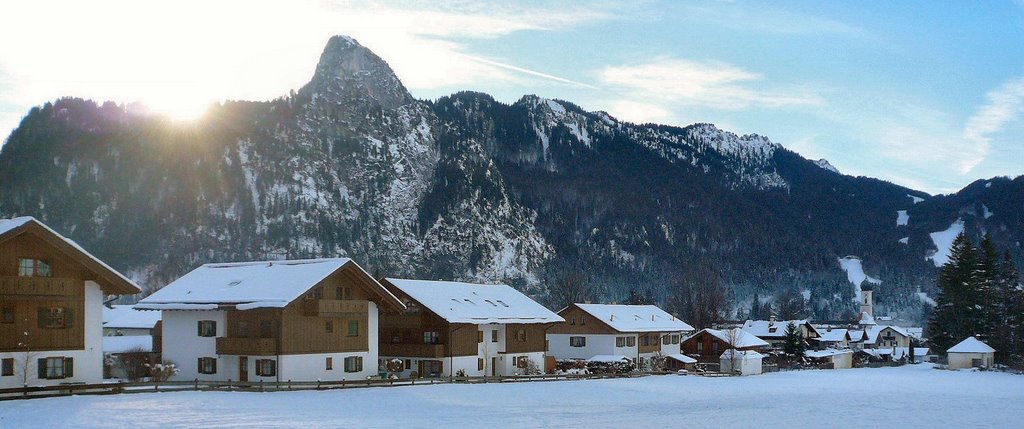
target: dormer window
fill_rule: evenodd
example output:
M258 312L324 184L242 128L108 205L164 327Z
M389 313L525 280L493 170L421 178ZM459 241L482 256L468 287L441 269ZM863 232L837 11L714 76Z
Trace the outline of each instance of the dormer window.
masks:
M497 300L498 303L505 307L509 307L506 303L500 300Z
M43 260L35 259L21 258L19 261L19 276L26 277L52 277L52 269L48 262Z

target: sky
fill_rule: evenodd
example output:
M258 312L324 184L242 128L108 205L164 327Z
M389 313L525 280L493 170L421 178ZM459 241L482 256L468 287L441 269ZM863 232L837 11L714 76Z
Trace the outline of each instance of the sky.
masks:
M350 35L388 62L416 98L433 99L464 89L485 92L509 104L526 94L568 100L590 111L603 110L622 120L680 125L707 122L738 134L758 133L810 159L826 158L843 173L875 177L931 193L950 193L980 178L1024 175L1024 0L969 2L844 2L662 1L468 2L299 0L286 2L248 1L57 1L3 2L0 12L6 19L0 27L0 135L8 135L30 108L66 95L142 105L183 122L200 116L209 104L225 100L270 100L306 84L330 35Z

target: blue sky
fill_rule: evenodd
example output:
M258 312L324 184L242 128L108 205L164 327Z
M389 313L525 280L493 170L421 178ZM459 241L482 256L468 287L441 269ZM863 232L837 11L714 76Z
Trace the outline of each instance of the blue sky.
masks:
M708 121L733 132L762 134L812 159L827 158L844 173L877 177L932 193L951 192L981 177L1024 174L1024 2L728 2L572 2L478 3L303 1L294 2L184 1L168 4L122 1L2 5L0 14L21 17L0 29L0 115L2 134L11 129L30 107L64 95L142 103L154 110L183 120L200 114L209 103L227 99L271 99L307 82L327 36L350 34L389 62L416 97L431 99L465 89L486 92L507 103L527 94L570 100L588 110L604 110L624 120L682 125Z

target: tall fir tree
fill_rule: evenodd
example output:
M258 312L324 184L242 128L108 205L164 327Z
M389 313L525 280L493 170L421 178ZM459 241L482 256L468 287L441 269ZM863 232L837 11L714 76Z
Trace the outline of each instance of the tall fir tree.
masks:
M803 337L801 334L799 329L793 321L789 321L786 328L784 343L784 352L789 355L795 356L799 359L803 358L806 347Z
M944 353L950 347L967 337L975 335L982 324L982 318L977 316L983 311L977 299L977 294L972 285L977 281L978 251L966 234L962 233L956 237L951 248L949 260L940 270L938 281L939 292L929 325L930 338L932 346L937 352Z

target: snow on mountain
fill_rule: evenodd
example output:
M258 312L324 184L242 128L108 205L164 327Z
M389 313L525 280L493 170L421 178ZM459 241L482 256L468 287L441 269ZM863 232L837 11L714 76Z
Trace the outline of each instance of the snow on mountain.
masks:
M917 204L924 201L925 199L920 197L908 194L907 197L909 197L912 201L913 204Z
M862 261L859 257L853 256L838 258L839 265L847 274L848 281L854 285L855 295L859 302L861 298L860 288L863 282L866 281L872 284L881 284L882 281L867 275L864 271L862 265Z
M897 226L903 226L907 225L910 217L907 212L907 210L897 210L897 218L896 222Z
M935 252L925 259L931 259L936 267L940 267L946 264L949 258L952 245L955 239L964 229L964 221L958 218L946 230L934 232L929 234L936 248Z
M841 174L839 170L835 167L825 158L821 158L820 160L814 161L817 166L823 169L839 174Z

